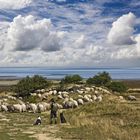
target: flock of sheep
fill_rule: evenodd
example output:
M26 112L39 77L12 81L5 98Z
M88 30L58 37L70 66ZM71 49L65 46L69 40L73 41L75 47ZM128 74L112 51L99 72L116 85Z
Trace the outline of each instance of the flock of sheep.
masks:
M44 112L48 110L50 110L50 102L46 101L47 100L49 96L54 97L56 98L58 102L62 102L61 103L57 103L59 109L63 109L74 108L78 107L78 106L88 102L100 102L102 101L103 93L111 94L110 93L110 92L104 88L98 87L92 86L94 87L80 87L75 90L65 91L60 91L49 89L44 90L46 89L37 90L36 93L31 93L30 97L31 96L37 96L35 97L40 98L41 101L37 103L34 103L24 102L21 97L17 98L13 96L7 95L6 95L0 99L0 111L9 112L31 112L35 113L40 112ZM13 101L11 100L18 102L14 104L8 103L9 99L10 100ZM74 99L70 96L72 95L76 95L76 99Z
M13 96L7 95L6 95L0 99L0 111L9 112L31 112L35 113L40 112L44 112L48 110L50 110L50 102L49 102L46 100L50 97L55 97L58 102L57 103L59 109L63 109L76 108L79 106L89 102L90 103L98 102L102 102L104 93L105 94L112 94L106 89L101 87L97 87L94 86L90 87L77 87L76 89L72 88L70 90L62 91L58 91L54 89L42 89L38 90L34 93L31 93L30 96L35 96L35 97L40 99L40 102L36 103L34 103L24 102L21 97L17 98ZM17 102L14 104L8 103L9 99ZM133 97L129 97L133 100L135 100L135 98ZM75 98L73 100L73 94ZM122 98L124 97L120 97L120 99Z

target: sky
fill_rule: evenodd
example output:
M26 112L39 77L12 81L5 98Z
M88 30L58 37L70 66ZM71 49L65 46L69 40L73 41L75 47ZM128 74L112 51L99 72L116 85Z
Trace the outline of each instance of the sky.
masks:
M140 1L138 0L0 0L0 67L11 66L21 67L25 66L52 67L140 67Z

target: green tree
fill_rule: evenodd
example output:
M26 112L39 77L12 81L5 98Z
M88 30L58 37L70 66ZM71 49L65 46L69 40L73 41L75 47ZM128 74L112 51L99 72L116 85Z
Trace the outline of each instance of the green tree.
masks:
M92 78L87 79L87 84L93 84L99 86L105 86L109 83L111 82L111 78L109 74L110 73L104 72L100 73L99 73Z
M43 77L38 75L36 75L32 77L26 76L28 77L24 78L18 82L18 83L15 87L15 91L19 97L20 96L25 97L31 95L29 94L35 91L35 90L44 88L48 86L49 84L47 80L45 80L47 79Z
M112 90L114 92L122 92L120 93L125 92L126 92L127 88L124 84L125 83L119 82L114 82L116 81L112 82L108 85L108 88Z
M78 83L82 81L82 77L76 74L74 75L69 75L65 76L65 78L61 80L61 83L64 83L62 84L67 83Z

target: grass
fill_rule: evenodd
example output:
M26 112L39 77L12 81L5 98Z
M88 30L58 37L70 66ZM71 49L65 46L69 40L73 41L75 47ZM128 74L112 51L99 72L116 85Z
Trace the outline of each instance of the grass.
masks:
M69 123L70 121L70 126L65 126L61 127L60 131L57 136L61 136L62 139L69 139L90 140L139 140L140 136L140 109L138 105L134 104L114 102L106 100L102 103L87 104L82 107L78 108L79 109L70 110L65 113L67 119Z

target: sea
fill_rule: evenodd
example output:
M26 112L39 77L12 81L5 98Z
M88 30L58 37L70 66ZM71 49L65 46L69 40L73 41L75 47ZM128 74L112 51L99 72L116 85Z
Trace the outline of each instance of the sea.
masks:
M54 79L58 80L63 78L67 75L72 75L77 74L86 79L90 77L92 77L97 74L104 71L108 72L111 75L112 79L118 79L131 80L129 79L136 80L140 80L140 67L136 68L58 68L60 69L52 68L53 69L42 67L1 67L0 70L0 79L18 79L23 78L27 76L40 75L45 77L48 79Z

